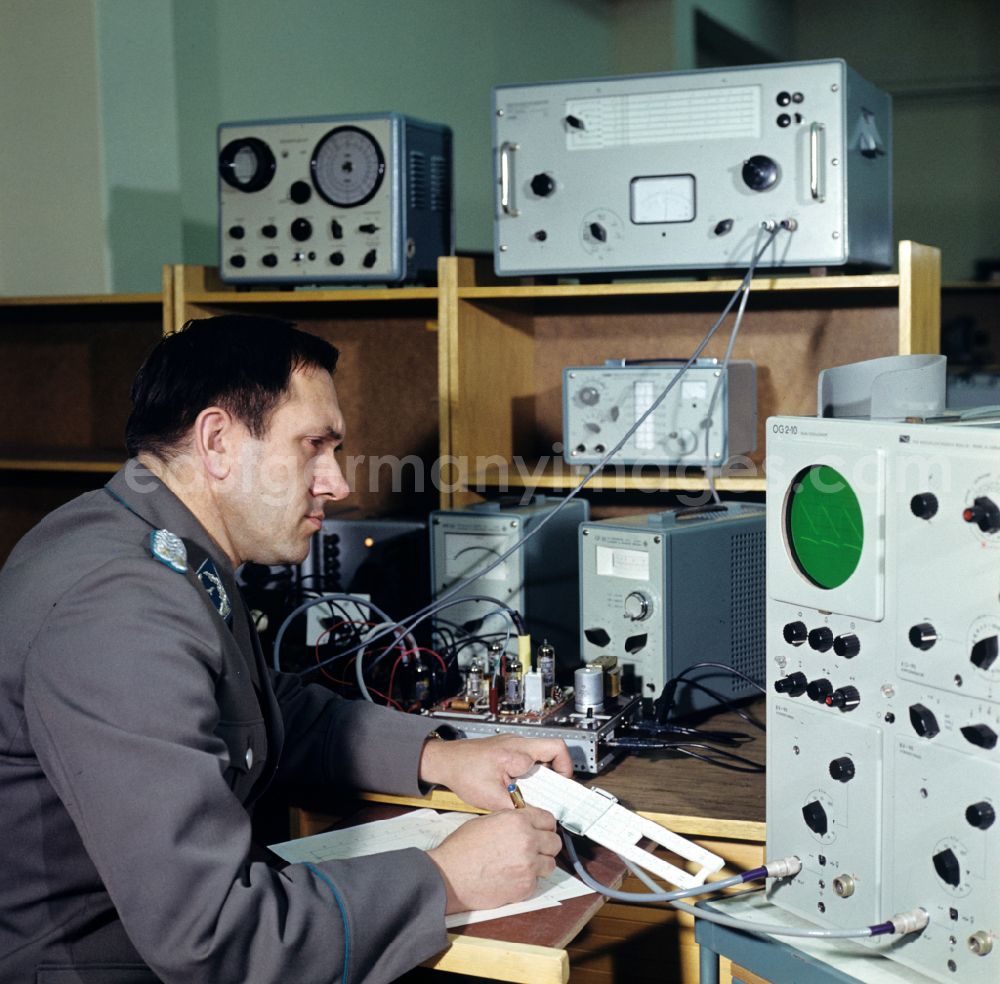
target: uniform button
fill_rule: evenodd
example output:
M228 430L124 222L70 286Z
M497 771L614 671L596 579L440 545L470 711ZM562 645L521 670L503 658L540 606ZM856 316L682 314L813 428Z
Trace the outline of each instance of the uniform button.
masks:
M246 764L248 769L252 769L253 765L254 757L252 748L248 748L246 752L245 758Z

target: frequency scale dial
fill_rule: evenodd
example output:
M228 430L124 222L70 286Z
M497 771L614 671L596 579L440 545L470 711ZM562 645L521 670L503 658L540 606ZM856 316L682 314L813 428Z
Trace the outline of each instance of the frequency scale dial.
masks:
M368 131L354 125L343 125L331 130L320 139L312 155L311 168L313 181L320 195L333 206L349 208L359 206L371 200L380 188L385 174L385 160L382 149L377 141Z

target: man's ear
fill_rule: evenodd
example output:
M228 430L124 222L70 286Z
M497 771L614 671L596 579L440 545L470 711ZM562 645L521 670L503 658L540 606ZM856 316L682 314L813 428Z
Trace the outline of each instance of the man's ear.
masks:
M236 423L233 417L225 410L217 406L205 408L198 416L193 427L193 437L194 451L210 476L218 480L225 480L229 475L233 466L233 459L237 444Z

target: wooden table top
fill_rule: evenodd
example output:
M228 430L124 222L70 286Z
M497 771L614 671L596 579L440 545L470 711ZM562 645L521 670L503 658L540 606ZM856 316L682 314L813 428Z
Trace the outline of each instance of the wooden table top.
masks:
M623 805L641 814L672 818L669 827L679 833L717 834L762 839L765 814L765 785L763 773L734 772L673 750L660 750L622 756L598 775L583 780L586 785L600 787L618 798ZM764 732L750 726L734 712L725 712L710 717L698 726L703 729L732 731L750 735L752 739L733 751L762 766L765 760L766 742ZM762 723L764 719L764 702L763 698L742 709Z

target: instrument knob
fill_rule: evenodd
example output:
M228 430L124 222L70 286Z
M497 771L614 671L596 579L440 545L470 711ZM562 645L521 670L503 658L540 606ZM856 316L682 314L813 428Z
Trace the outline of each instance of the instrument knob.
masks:
M773 159L765 155L754 155L744 162L741 173L744 183L752 190L760 192L767 190L777 183L780 172L778 165Z
M530 182L530 186L533 193L540 197L546 197L553 193L555 189L555 184L554 180L550 175L543 172L534 175Z
M648 618L651 613L651 602L648 596L641 592L637 591L633 591L626 596L624 603L625 617L633 621L642 621Z

